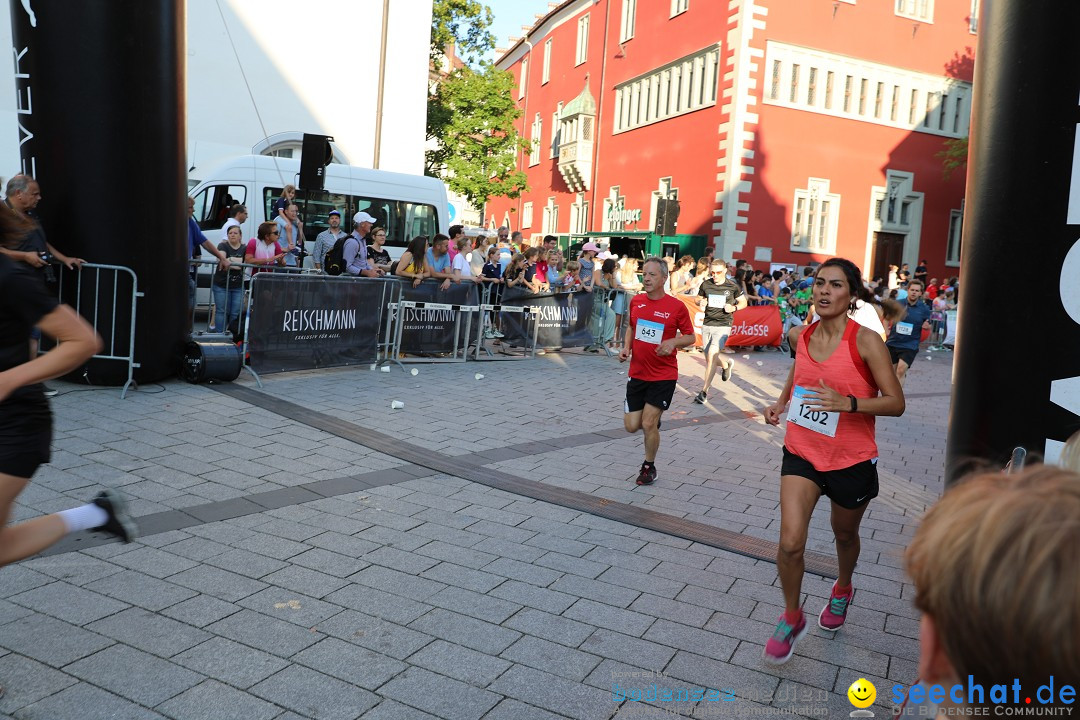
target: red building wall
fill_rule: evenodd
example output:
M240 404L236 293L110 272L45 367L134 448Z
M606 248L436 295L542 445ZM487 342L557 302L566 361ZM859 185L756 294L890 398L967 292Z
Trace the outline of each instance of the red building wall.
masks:
M950 211L960 209L964 184L963 172L945 181L939 157L945 137L769 104L764 99L770 78L764 55L769 40L908 70L971 81L975 38L967 26L971 0L936 0L932 22L920 22L894 14L894 1L756 0L757 10L742 0L689 0L689 10L671 19L669 0L638 0L634 37L620 46L621 0L564 3L534 26L525 99L517 103L527 111L519 126L528 138L535 111L543 118L540 163L529 169L527 153L519 165L528 175L530 190L519 200L491 198L485 215L499 225L508 213L512 229L521 229L527 237L540 233L543 206L552 195L560 207L558 233L568 233L573 193L569 192L550 153L552 115L559 101L570 102L587 83L598 104L596 162L589 200L588 230L601 231L603 202L611 186L618 185L626 207L642 209L642 222L626 229L651 230L649 209L658 178L671 177L681 203L679 233L705 234L732 258L753 258L755 247L770 247L773 261L800 266L827 256L790 250L793 196L812 177L830 180L829 192L841 195L834 253L868 265L872 187L885 185L887 169L915 173L913 190L923 195L919 256L929 258L932 276L958 273L944 266ZM614 135L615 86L718 42L721 48L716 105ZM733 92L750 94L751 102L732 131L753 131L749 159L729 158L722 129L736 117ZM590 13L589 61L574 67L578 16ZM523 43L500 61L520 78L520 56L527 55ZM544 41L553 39L550 82L541 85ZM520 228L519 208L531 199L534 217L530 228ZM751 83L735 87L738 67L751 67ZM737 193L739 180L750 182L749 192ZM740 161L750 172L739 172Z

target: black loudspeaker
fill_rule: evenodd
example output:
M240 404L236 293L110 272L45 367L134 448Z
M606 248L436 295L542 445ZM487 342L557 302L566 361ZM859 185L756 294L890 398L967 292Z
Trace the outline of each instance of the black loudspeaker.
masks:
M322 190L324 185L325 167L333 160L333 151L330 145L334 138L330 136L309 134L305 133L303 139L299 183L301 189L308 190Z
M181 377L191 383L199 383L210 380L231 381L237 379L242 367L242 351L228 334L200 334L193 337L186 347L181 361L180 372Z
M680 211L680 204L678 200L672 199L659 198L657 201L655 233L661 235L676 235L677 223Z

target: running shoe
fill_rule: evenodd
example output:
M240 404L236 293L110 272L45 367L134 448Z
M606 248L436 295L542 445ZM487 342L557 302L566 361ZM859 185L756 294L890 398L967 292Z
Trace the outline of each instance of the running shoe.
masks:
M119 492L112 489L106 489L93 499L92 503L105 510L108 516L107 522L95 529L105 531L118 537L125 543L131 543L137 536L137 527L133 520L128 513L127 504Z
M492 333L494 338L505 338L505 334L502 333L498 330L493 330Z
M43 395L50 398L58 395L58 390L46 384L42 383Z
M490 329L486 329L483 334L485 339L495 339L496 337L495 333Z
M694 399L693 402L697 404L704 404L707 399L707 395L704 390L700 391Z
M733 362L722 369L721 377L724 382L729 381L731 377L733 370Z
M829 601L819 615L819 626L826 631L837 631L845 622L847 612L854 595L854 587L850 587L847 593L837 594L837 584L834 583Z
M808 630L805 614L801 617L799 622L793 626L787 622L783 613L779 619L773 635L767 642L763 654L763 661L768 664L777 665L786 663L793 653L795 645Z
M636 485L650 485L657 479L657 472L654 464L651 467L643 463L636 481Z

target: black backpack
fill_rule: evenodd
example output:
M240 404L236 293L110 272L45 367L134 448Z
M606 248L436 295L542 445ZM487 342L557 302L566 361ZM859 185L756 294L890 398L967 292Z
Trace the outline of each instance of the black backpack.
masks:
M346 269L343 254L345 242L352 236L348 235L344 235L336 241L332 248L326 253L323 263L323 270L327 275L337 276L343 274Z

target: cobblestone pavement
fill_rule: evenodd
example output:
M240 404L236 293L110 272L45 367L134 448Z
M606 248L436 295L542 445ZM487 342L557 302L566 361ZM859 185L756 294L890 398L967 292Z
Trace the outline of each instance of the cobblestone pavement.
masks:
M846 627L833 636L814 627L783 668L764 666L759 655L780 611L781 595L773 563L476 482L479 472L538 483L617 507L642 508L774 543L779 533L778 476L782 430L763 425L758 411L777 394L791 361L777 352L739 354L732 382L717 381L706 406L692 405L704 369L700 354L681 354L681 383L664 425L655 486L635 487L642 438L621 431L623 364L569 350L532 359L415 366L419 374L344 369L266 376L262 393L308 413L304 423L213 388L170 382L120 398L117 390L88 390L58 383L53 463L40 469L14 512L19 520L78 505L105 485L124 489L146 534L130 546L85 536L67 540L48 554L0 570L0 716L22 720L388 718L475 719L685 717L848 716L846 689L861 676L878 686L877 713L888 713L892 685L916 679L917 617L900 558L920 516L941 492L952 354L923 354L909 374L907 414L878 420L882 492L864 519L856 598ZM810 549L831 555L827 504L821 503L811 522ZM810 616L825 604L831 580L808 574L803 587ZM377 449L355 442L366 431L391 440ZM664 701L662 688L711 695ZM234 385L256 388L248 375Z

